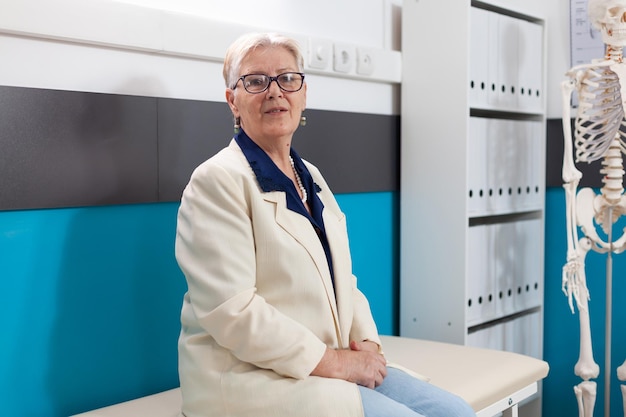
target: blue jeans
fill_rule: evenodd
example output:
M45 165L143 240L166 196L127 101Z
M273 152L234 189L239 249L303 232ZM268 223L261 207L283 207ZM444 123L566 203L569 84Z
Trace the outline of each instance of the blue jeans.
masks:
M475 413L469 405L461 398L429 383L415 378L400 370L388 367L388 373L382 384L373 390L359 385L364 411L364 417L475 417Z

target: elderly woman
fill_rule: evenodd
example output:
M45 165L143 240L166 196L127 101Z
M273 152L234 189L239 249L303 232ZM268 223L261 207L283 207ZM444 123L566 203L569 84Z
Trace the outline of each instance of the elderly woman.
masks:
M235 119L235 136L228 146L195 169L183 195L178 217L176 256L188 284L181 315L182 328L179 343L179 367L184 417L214 416L225 417L285 417L469 416L475 414L464 401L387 365L367 300L357 288L352 272L345 218L325 180L314 166L300 158L291 145L293 136L303 119L307 93L302 56L295 41L276 34L253 34L242 37L227 50L223 72L226 83L226 99Z

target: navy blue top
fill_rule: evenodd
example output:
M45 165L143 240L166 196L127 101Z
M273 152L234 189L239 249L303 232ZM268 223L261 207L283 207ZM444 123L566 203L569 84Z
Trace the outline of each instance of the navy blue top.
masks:
M292 180L282 172L265 152L253 141L247 135L244 131L240 130L234 138L244 154L257 178L259 185L264 192L277 191L282 191L286 193L286 200L287 208L307 218L318 235L326 256L330 272L334 283L334 277L330 247L326 234L322 214L324 206L317 194L322 189L315 182L302 160L293 148L290 149L290 154L294 162L294 166L299 175L307 193L307 202L311 212L306 209Z

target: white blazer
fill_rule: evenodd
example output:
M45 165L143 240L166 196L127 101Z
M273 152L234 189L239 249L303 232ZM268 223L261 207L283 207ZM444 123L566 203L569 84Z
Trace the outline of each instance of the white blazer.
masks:
M333 285L324 250L309 220L286 208L286 195L283 191L263 192L241 149L234 140L228 146L196 169L184 191L179 211L176 241L176 256L189 287L183 301L179 345L179 370L185 416L254 417L362 417L363 413L359 391L355 384L342 380L310 376L327 348L349 348L350 340L380 342L367 300L357 288L352 269L345 218L329 188L316 167L305 162L314 180L322 189L318 194L324 205L323 218L332 254L335 284Z

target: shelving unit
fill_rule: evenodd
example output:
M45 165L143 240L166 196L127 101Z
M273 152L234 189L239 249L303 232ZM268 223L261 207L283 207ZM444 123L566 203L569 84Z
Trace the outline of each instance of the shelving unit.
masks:
M403 42L401 177L400 335L404 336L513 351L542 358L545 174L545 23L542 19L485 2L468 0L432 1L404 0L403 5L402 38Z

